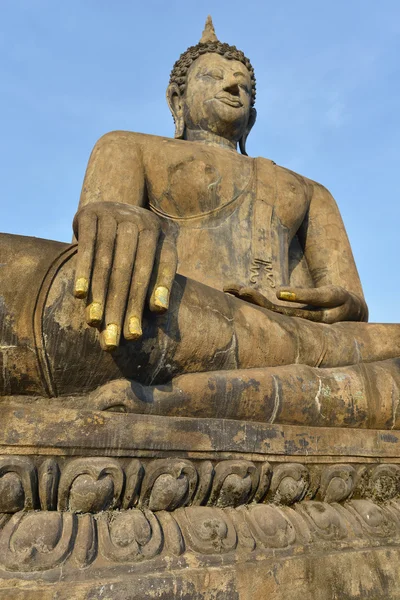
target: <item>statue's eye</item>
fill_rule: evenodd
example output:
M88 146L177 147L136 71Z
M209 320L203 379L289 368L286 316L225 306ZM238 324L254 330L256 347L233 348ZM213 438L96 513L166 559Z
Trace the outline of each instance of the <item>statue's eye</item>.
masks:
M214 79L223 79L223 72L219 69L212 69L205 71L204 74L205 75Z

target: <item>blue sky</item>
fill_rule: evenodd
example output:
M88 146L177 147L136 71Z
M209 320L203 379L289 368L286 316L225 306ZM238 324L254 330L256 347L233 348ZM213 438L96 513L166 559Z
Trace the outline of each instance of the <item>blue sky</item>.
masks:
M2 119L0 158L2 231L70 241L72 223L88 158L95 141L108 130L123 129L172 137L174 127L165 102L165 91L172 65L182 51L199 40L207 14L211 12L219 40L237 45L251 59L256 72L258 121L247 143L250 156L264 156L324 184L334 194L343 216L364 287L372 321L400 322L399 224L400 220L400 2L396 0L312 0L252 1L224 0L211 2L100 0L0 0L0 112Z

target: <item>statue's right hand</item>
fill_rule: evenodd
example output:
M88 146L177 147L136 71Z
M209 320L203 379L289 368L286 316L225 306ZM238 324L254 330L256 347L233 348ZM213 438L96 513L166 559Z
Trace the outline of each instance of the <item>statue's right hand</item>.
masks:
M150 295L150 309L155 312L164 312L168 309L169 295L177 267L176 250L174 244L162 235L159 218L148 210L143 208L119 203L100 202L88 204L78 211L74 219L73 228L78 241L78 250L74 294L78 298L87 298L87 307L86 320L89 325L99 328L101 332L101 347L106 350L113 350L119 345L122 331L125 339L131 340L138 339L142 334L142 313L152 274L154 270L154 285Z

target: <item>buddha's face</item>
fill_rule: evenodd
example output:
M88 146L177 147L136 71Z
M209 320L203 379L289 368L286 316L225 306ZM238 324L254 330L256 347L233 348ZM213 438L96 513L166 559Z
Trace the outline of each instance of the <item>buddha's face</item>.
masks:
M239 61L227 59L215 53L207 53L195 60L188 72L186 89L183 101L183 112L186 127L192 130L205 130L236 142L242 137L248 125L251 105L251 79L247 68Z

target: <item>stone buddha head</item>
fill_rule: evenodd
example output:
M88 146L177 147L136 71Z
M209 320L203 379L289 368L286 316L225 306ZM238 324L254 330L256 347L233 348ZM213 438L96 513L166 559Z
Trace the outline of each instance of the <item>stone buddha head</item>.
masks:
M226 141L229 146L236 148L238 143L242 153L246 154L245 146L247 137L256 120L256 111L254 107L256 90L254 71L250 62L241 51L218 40L210 17L208 17L200 42L183 53L173 67L167 92L167 100L175 122L175 138L186 139L200 139L200 135L206 133Z

